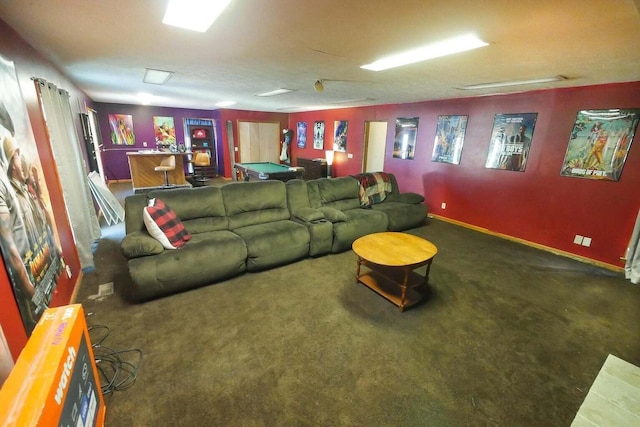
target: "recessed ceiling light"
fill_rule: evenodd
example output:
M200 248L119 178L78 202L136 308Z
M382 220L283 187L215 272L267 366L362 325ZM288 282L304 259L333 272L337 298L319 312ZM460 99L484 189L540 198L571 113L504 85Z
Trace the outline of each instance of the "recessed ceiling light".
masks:
M361 66L361 68L376 71L380 71L401 66L423 61L453 54L474 49L488 45L488 43L483 41L471 34L461 36L452 38L429 44L421 47L382 58L372 63Z
M237 103L236 101L223 101L216 103L215 106L221 107L225 107L233 105Z
M175 72L152 69L147 68L144 75L143 82L151 84L161 85L165 84L174 73Z
M273 96L287 93L292 92L295 90L289 89L280 88L272 91L263 93L262 94L258 94L255 96L266 97Z
M560 76L555 76L536 79L526 80L518 80L486 83L480 84L468 85L460 87L460 89L467 90L479 89L492 88L525 85L537 84L567 80L567 77L559 75Z
M200 32L206 32L212 24L228 5L231 0L170 0L168 5L162 22L165 24Z

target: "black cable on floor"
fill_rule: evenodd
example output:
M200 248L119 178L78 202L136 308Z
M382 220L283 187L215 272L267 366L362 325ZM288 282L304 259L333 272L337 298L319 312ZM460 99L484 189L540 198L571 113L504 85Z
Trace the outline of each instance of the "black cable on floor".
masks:
M140 349L120 350L116 350L103 345L104 342L111 332L107 326L101 325L96 325L88 328L90 334L96 335L97 330L100 335L95 339L91 339L95 362L100 378L102 395L106 396L116 391L124 390L130 387L136 382L139 366L142 360L143 353ZM134 362L129 361L131 356L136 358Z

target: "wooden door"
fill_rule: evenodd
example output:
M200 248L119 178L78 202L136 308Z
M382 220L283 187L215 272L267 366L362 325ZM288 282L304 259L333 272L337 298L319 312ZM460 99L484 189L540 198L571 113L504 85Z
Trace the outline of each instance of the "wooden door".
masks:
M280 127L279 123L265 122L256 122L238 121L238 133L239 159L240 163L255 162L270 162L279 163L279 156L280 140L279 135L280 131Z

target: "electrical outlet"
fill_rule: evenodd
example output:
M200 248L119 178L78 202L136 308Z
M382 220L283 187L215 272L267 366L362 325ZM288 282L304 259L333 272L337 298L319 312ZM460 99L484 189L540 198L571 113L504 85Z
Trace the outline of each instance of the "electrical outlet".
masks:
M352 159L353 158L353 154L352 153L348 153L347 156L348 159Z
M446 204L447 203L443 202L441 204L441 209L444 209L442 210L446 209Z
M578 245L582 244L584 237L580 235L575 235L574 241L574 244L578 244Z
M142 143L143 147L147 147L147 142L145 141Z
M584 237L581 244L586 247L590 247L592 240L590 237Z

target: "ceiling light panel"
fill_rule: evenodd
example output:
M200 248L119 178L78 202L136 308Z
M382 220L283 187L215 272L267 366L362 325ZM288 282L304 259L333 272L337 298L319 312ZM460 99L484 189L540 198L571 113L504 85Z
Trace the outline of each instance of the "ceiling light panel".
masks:
M486 46L489 44L483 41L472 34L468 34L448 39L433 43L414 49L382 58L372 63L361 66L361 68L376 71L380 71L401 66L424 61Z
M231 0L170 0L168 5L162 23L199 32L206 32L212 24L229 4Z
M262 94L258 94L255 96L263 97L267 97L279 95L295 91L291 89L287 89L281 88L272 91L263 93Z
M174 73L175 72L152 69L147 68L144 75L143 82L151 84L161 85L165 84Z
M527 80L519 80L487 83L463 86L459 89L467 90L480 89L493 88L514 86L525 85L538 84L552 82L562 81L568 79L563 76L553 76L549 77Z

